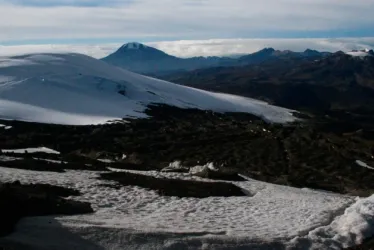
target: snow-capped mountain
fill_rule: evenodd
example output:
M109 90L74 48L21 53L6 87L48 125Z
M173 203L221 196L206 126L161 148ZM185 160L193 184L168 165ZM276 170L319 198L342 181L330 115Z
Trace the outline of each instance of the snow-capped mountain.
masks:
M149 47L143 44L135 42L130 43L126 44L121 47L122 50L129 50L133 49L136 50L140 50L149 48Z
M101 60L120 65L126 64L130 62L134 64L137 62L155 61L162 60L168 60L179 59L175 57L167 54L160 50L145 45L140 43L133 42L122 45L118 50L106 57Z
M262 117L266 120L274 122L287 122L295 120L290 110L269 105L264 102L242 97L205 91L183 86L133 73L87 56L78 54L33 54L13 57L6 57L0 58L0 118L47 123L70 124L95 124L128 117L147 117L144 112L149 104L166 104L183 108L196 108L204 110L212 110L220 112L248 112ZM149 48L135 43L121 49L127 50L147 50Z
M233 59L216 57L197 57L184 59L169 55L162 51L152 47L150 47L140 43L133 42L122 45L118 50L104 58L102 60L109 63L126 69L134 72L143 73L155 73L159 74L171 72L171 71L190 70L206 67L215 66L232 61Z

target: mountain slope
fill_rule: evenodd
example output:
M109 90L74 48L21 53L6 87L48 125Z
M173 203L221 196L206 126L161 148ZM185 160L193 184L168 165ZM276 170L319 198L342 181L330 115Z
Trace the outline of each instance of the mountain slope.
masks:
M355 57L342 52L338 52L319 59L308 60L296 58L271 60L249 66L203 69L188 73L171 75L163 78L174 82L211 91L216 91L233 94L238 94L268 101L274 104L293 109L301 109L321 113L333 110L355 111L359 108L361 113L370 110L374 113L373 105L374 89L374 57L370 56L362 57Z
M269 121L278 122L286 122L295 120L290 110L272 106L260 101L241 97L210 92L178 85L168 82L147 77L126 71L90 57L78 54L35 54L12 57L0 58L0 118L22 120L47 123L70 124L95 124L126 117L146 117L144 112L149 104L165 104L182 108L196 108L206 110L212 110L220 112L246 112L260 116Z

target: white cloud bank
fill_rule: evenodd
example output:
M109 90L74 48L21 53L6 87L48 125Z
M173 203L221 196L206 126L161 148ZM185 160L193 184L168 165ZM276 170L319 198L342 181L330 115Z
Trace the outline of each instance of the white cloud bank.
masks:
M181 57L206 56L218 56L227 55L246 54L254 52L267 47L272 47L276 49L285 50L302 51L308 48L317 50L334 52L339 50L346 51L357 49L374 48L374 37L369 38L346 38L324 39L222 39L200 40L167 41L163 42L151 42L146 44L164 51L170 54ZM6 46L0 46L0 55L12 55L37 52L75 52L89 55L97 58L101 58L111 53L123 44L117 43L110 43L108 44L82 44L76 45L72 44L56 45L49 44L43 45L28 45Z
M51 1L33 0L0 0L0 42L55 39L127 39L134 38L150 40L204 39L218 37L232 38L237 37L278 37L308 35L320 32L328 35L330 31L335 37L353 33L357 36L367 36L374 33L371 30L373 22L374 0L236 0L121 0L98 1L90 0L79 1L65 0L59 0L53 5ZM335 31L339 31L341 35L336 35Z

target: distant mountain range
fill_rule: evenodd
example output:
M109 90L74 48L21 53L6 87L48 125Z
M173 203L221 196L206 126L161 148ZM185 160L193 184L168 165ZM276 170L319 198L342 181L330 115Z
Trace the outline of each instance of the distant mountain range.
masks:
M264 100L274 104L298 110L302 110L325 114L333 112L350 112L361 115L369 115L368 120L374 113L374 53L370 50L348 52L324 53L322 57L320 52L308 50L302 53L286 52L277 52L272 49L267 49L241 58L240 60L247 59L252 62L257 61L255 64L237 67L218 67L206 69L201 69L190 72L175 73L161 78L177 83L211 91L242 95Z
M104 58L102 60L111 64L139 73L155 75L163 75L175 72L182 72L205 68L216 67L243 66L251 64L256 64L268 61L281 60L311 60L321 59L332 54L328 52L321 52L314 50L308 49L303 52L295 52L287 50L284 51L276 50L272 48L266 48L254 53L242 56L232 57L203 57L181 58L170 55L160 50L145 45L140 43L128 43L119 48L118 50ZM374 54L374 53L368 51L366 52L358 52L355 54L370 53Z

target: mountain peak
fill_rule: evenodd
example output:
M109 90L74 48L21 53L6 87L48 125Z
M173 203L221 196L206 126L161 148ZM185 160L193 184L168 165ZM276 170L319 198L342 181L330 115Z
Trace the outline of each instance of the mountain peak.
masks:
M271 53L275 52L275 49L270 47L269 48L265 48L257 52L258 53Z
M308 57L316 56L320 56L321 54L322 53L316 50L314 50L307 48L309 49L307 49L303 52L301 53L305 56L310 56Z
M321 53L319 51L308 48L303 52L308 54L311 53Z
M127 43L122 46L121 46L120 50L131 50L142 49L147 48L147 46L143 44L136 42L129 42L131 43Z

